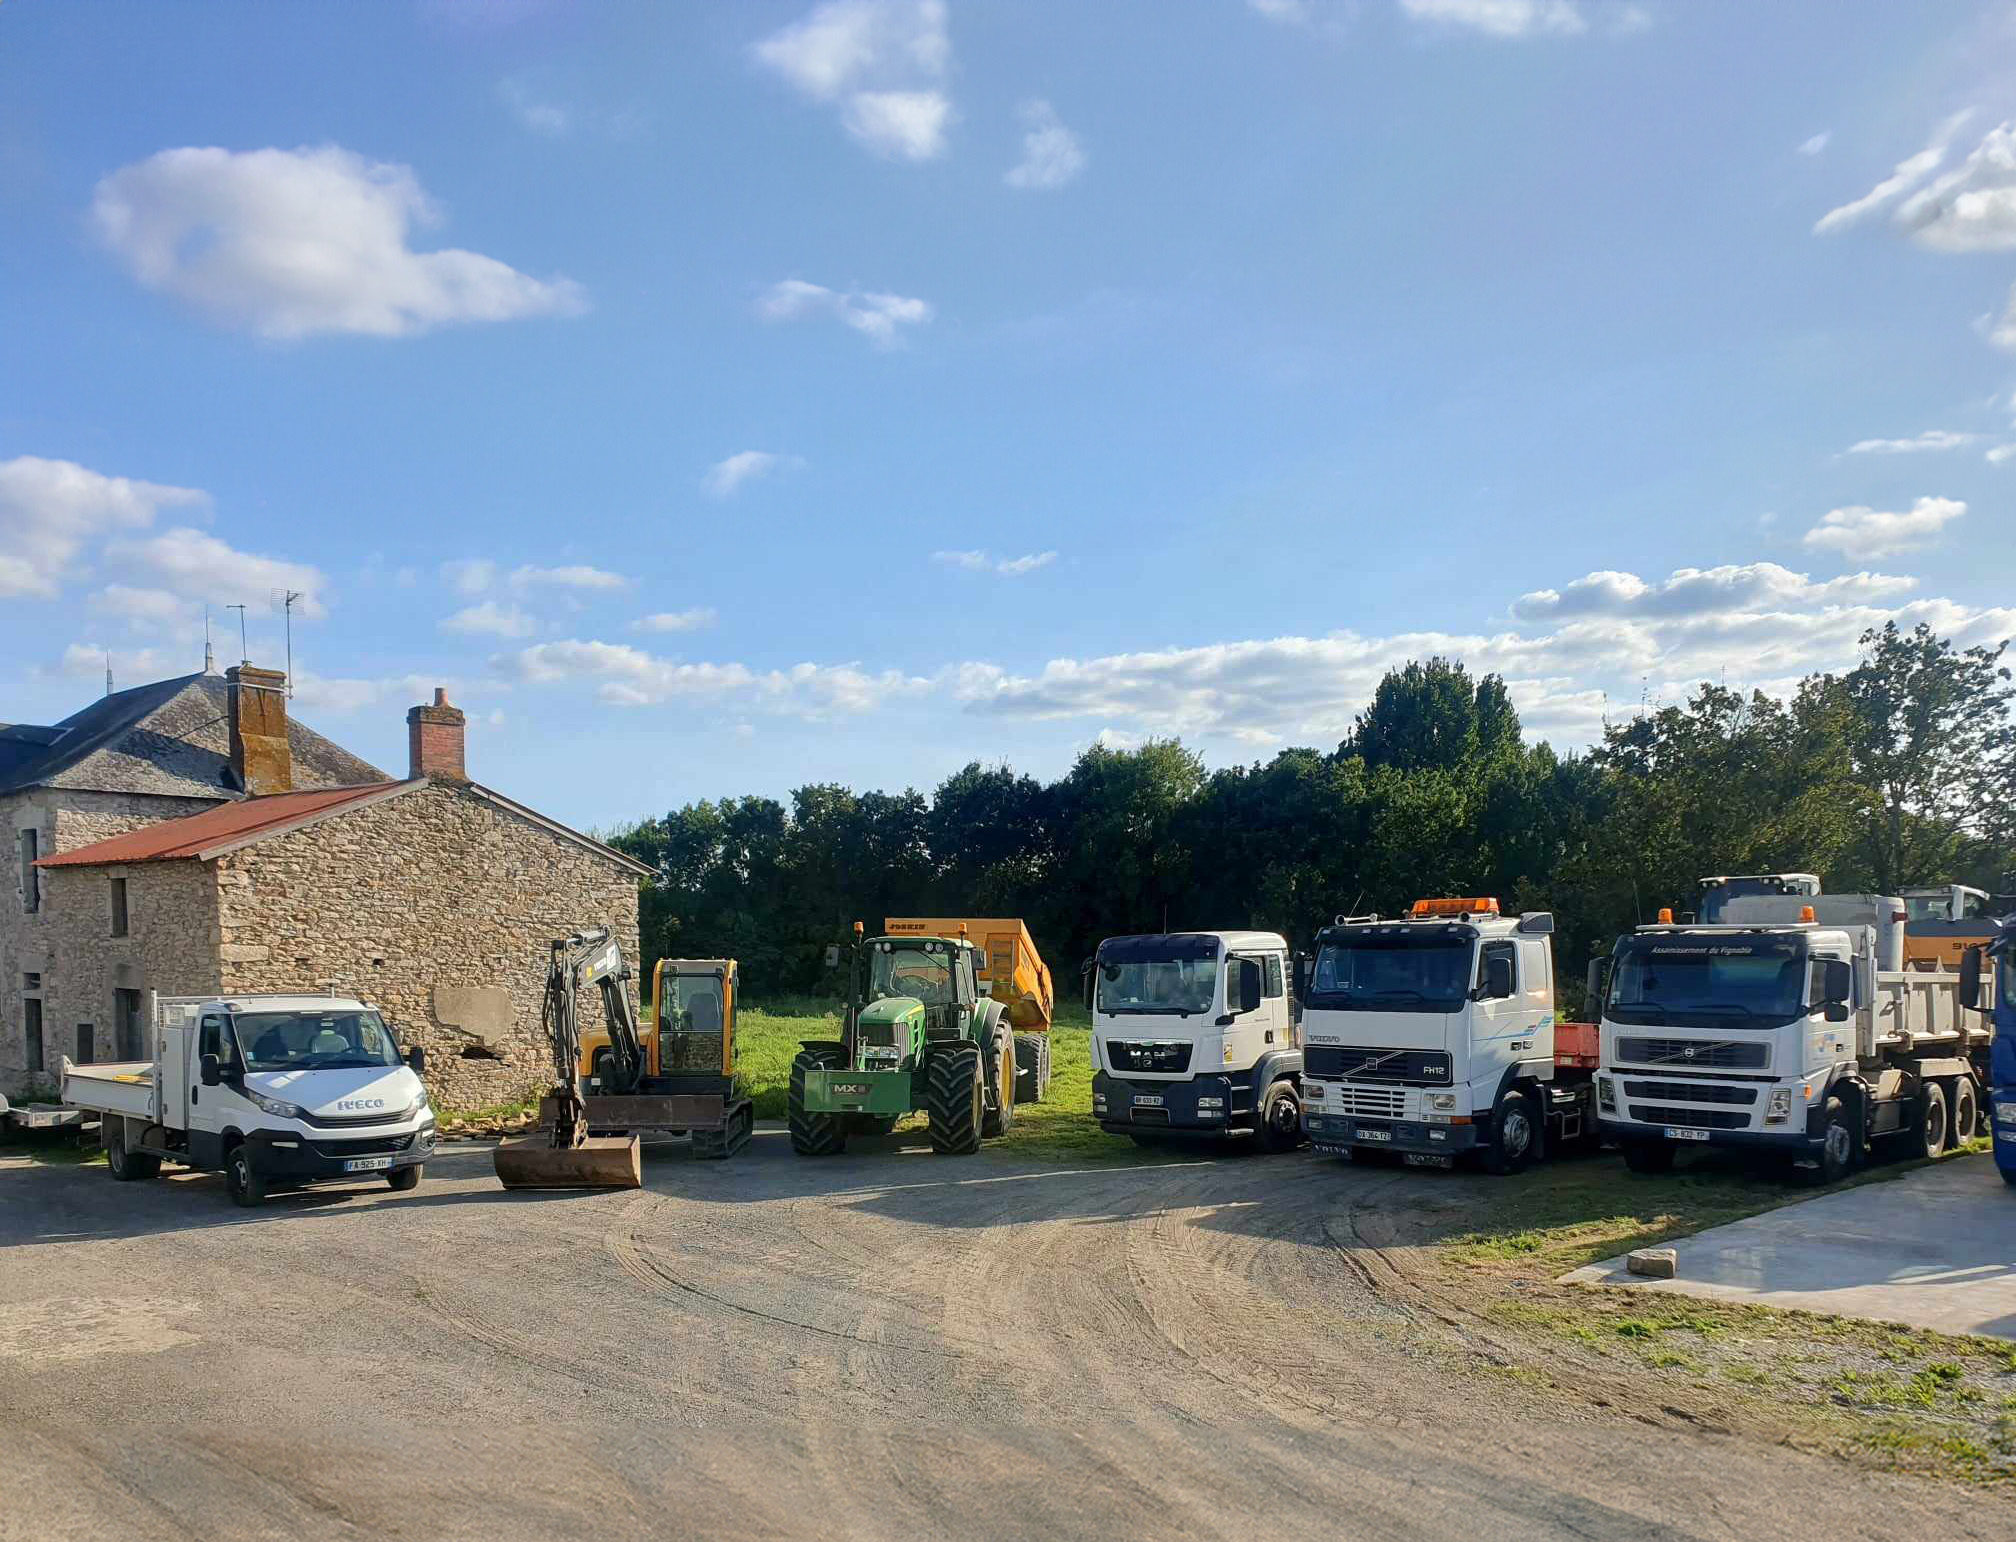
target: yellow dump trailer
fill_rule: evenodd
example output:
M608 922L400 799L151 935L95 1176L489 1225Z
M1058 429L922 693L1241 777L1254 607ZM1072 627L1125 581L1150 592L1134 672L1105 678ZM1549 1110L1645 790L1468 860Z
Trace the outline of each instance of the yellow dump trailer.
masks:
M1041 1101L1050 1080L1050 1048L1048 1039L1054 1008L1052 977L1021 919L941 917L886 917L884 931L888 936L935 936L970 941L980 949L979 989L1003 1005L1015 1033L1018 1071L1017 1102Z

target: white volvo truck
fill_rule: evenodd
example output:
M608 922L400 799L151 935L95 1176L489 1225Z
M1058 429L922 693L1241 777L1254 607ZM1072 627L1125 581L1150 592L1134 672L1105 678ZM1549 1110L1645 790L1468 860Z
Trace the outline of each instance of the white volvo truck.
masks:
M1305 1127L1315 1150L1366 1160L1398 1154L1419 1165L1444 1165L1473 1152L1488 1172L1518 1172L1550 1150L1586 1144L1594 1135L1594 1033L1588 1024L1556 1025L1550 913L1503 917L1493 898L1420 899L1406 918L1342 917L1319 934L1313 967L1303 992L1303 1094Z
M60 1066L63 1102L100 1116L102 1141L111 1175L122 1182L156 1177L163 1161L224 1173L231 1198L240 1205L257 1205L271 1188L345 1179L382 1178L396 1190L413 1189L432 1150L437 1126L423 1082L424 1051L400 1049L376 1009L352 998L302 995L250 995L225 998L151 998L150 1060Z
M1671 912L1619 939L1611 957L1591 968L1592 995L1602 1003L1598 1104L1603 1134L1620 1144L1633 1171L1664 1172L1690 1146L1736 1146L1788 1158L1809 1182L1835 1182L1871 1152L1935 1156L1979 1127L1992 1027L1986 1017L1962 1007L1957 974L1902 969L1906 905L1893 896L1794 894L1733 896L1716 911L1720 924L1672 924Z
M1093 1117L1109 1132L1130 1135L1140 1144L1171 1135L1251 1138L1265 1151L1291 1150L1302 1143L1299 1093L1301 1062L1289 981L1289 951L1284 937L1271 932L1229 931L1126 936L1104 940L1086 970L1086 997L1093 1021Z

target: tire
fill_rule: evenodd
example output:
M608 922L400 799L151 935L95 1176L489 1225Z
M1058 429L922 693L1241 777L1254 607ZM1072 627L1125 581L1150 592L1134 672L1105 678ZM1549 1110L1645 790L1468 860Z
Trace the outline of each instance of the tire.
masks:
M826 1156L844 1153L847 1139L847 1128L843 1115L808 1112L805 1108L805 1073L814 1070L842 1069L842 1057L839 1048L806 1047L793 1060L788 1093L787 1120L792 1150L800 1156Z
M422 1181L424 1168L421 1164L396 1170L387 1175L386 1181L389 1188L396 1192L409 1192L417 1189Z
M1051 1079L1051 1049L1048 1035L1040 1033L1019 1033L1014 1035L1015 1055L1017 1067L1015 1099L1019 1103L1040 1103L1046 1098Z
M1018 1077L1018 1065L1013 1033L1005 1022L997 1020L993 1032L990 1051L984 1062L989 1075L988 1095L996 1105L983 1113L981 1132L984 1138L998 1138L1007 1134L1013 1127Z
M1904 1146L1907 1157L1935 1159L1943 1155L1947 1149L1950 1127L1946 1094L1940 1082L1927 1081L1917 1103L1915 1123L1908 1131Z
M1949 1100L1951 1116L1951 1143L1957 1146L1971 1139L1978 1132L1980 1104L1973 1079L1969 1076L1961 1076L1954 1079Z
M1269 1154L1293 1151L1303 1143L1299 1097L1293 1084L1284 1078L1270 1084L1262 1101L1256 1131L1255 1143L1261 1151Z
M935 1154L970 1155L980 1150L984 1095L982 1055L978 1044L969 1041L948 1045L933 1052L927 1064L925 1102L932 1148Z
M1840 1182L1853 1170L1858 1139L1854 1123L1843 1100L1838 1097L1829 1097L1824 1108L1824 1143L1814 1168L1798 1170L1801 1181L1808 1186L1821 1187Z
M1479 1158L1485 1171L1495 1176L1507 1176L1526 1170L1540 1154L1541 1133L1532 1098L1517 1090L1506 1093L1492 1113L1489 1142L1480 1149Z
M241 1207L249 1208L259 1206L266 1199L267 1185L252 1165L248 1146L242 1142L226 1152L224 1168L227 1191L233 1202Z
M116 1116L108 1116L103 1143L109 1172L115 1181L127 1182L148 1180L159 1176L162 1160L157 1156L129 1151L126 1144L124 1118Z
M1672 1171L1676 1154L1674 1147L1668 1143L1647 1141L1628 1141L1622 1147L1626 1166L1633 1173L1643 1175L1660 1175Z

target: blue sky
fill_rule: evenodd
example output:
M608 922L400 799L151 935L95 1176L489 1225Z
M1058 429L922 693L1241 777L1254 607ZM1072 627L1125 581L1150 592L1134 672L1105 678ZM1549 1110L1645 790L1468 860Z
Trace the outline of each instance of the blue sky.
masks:
M0 12L0 719L53 721L101 690L107 650L122 686L198 667L206 602L228 663L243 602L256 662L280 661L276 591L296 590L297 713L392 771L404 769L404 709L442 683L470 713L472 774L560 817L601 826L699 798L825 781L923 789L975 757L1053 776L1087 743L1178 733L1218 765L1339 739L1385 667L1436 651L1506 674L1531 732L1566 748L1702 677L1770 687L1852 660L1859 631L1892 615L1976 643L2016 635L2016 129L2016 7L1973 3L1758 5L1670 0L1116 0L1094 5L918 0L700 4L59 5L20 0Z

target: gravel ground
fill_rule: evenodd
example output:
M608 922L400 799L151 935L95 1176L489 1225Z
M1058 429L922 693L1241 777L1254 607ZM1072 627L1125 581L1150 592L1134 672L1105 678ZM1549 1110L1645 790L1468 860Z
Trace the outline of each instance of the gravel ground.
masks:
M1533 1375L1534 1345L1414 1263L1406 1226L1414 1175L1294 1157L1202 1157L1086 1169L1007 1156L939 1159L896 1138L814 1164L768 1130L730 1163L693 1163L675 1146L647 1153L644 1191L503 1194L482 1144L451 1145L416 1192L321 1190L239 1212L208 1175L118 1186L102 1170L0 1159L0 1537L277 1538L1087 1538L1810 1537L2016 1537L2016 1510L2004 1496L1858 1469L1677 1401L1670 1385L1565 1357Z

